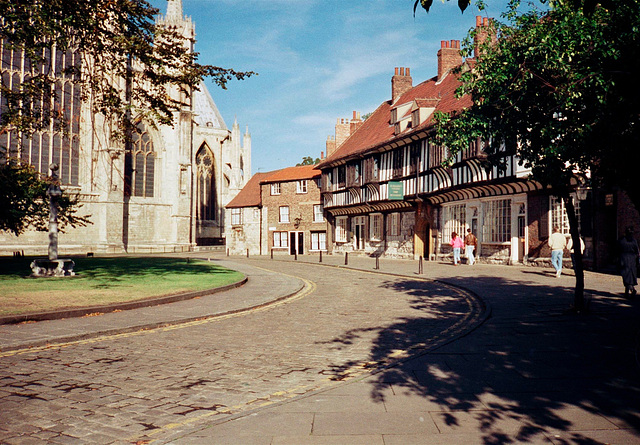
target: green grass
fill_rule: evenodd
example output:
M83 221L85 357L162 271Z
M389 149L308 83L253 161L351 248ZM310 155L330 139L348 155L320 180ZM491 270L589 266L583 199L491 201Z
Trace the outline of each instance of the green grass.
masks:
M0 315L12 315L60 309L91 306L111 303L132 301L144 298L215 288L236 282L244 278L241 273L227 269L206 261L181 258L151 257L116 257L72 258L75 262L76 277L52 278L29 278L31 271L29 265L34 258L24 258L0 258Z

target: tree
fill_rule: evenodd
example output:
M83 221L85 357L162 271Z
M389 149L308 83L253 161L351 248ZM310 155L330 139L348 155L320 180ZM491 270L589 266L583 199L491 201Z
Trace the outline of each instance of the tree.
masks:
M157 10L144 0L0 0L0 38L5 48L10 47L18 56L2 62L24 73L20 80L19 88L8 88L3 78L0 87L0 133L15 132L21 141L27 140L34 131L51 128L66 133L72 124L65 119L65 110L56 106L63 93L55 85L61 76L79 87L83 102L90 104L92 113L104 116L110 128L110 138L126 147L132 133L138 131L139 123L172 125L176 114L187 104L185 100L205 77L211 77L223 89L230 79L243 79L254 74L197 63L198 54L192 51L190 38L156 22ZM0 227L19 233L24 226L13 218L19 215L38 226L41 183L41 178L19 165L20 161L14 147L0 147L0 161L4 166L6 180L21 179L22 191L14 190L16 194L4 196L9 205L17 205L15 214L0 223ZM60 205L68 205L66 212L74 212L74 199L69 199ZM12 191L14 186L0 180L0 188ZM61 72L56 65L62 60L62 54L66 63ZM178 95L167 94L172 88L180 91Z
M592 13L598 5L601 5L610 8L615 7L615 2L612 0L568 0L573 9L578 10L582 9L585 13ZM416 0L413 9L415 15L418 5L419 5L428 13L433 3L433 0ZM458 6L462 13L473 3L469 0L457 0ZM473 2L479 10L485 9L486 5L485 0L476 0ZM547 0L551 5L555 2L552 0Z
M319 163L320 163L321 159L317 158L315 160L311 157L309 156L305 156L300 163L296 164L296 166L311 165L315 165Z
M532 179L551 186L554 194L562 198L566 205L573 245L580 246L577 220L570 195L577 177L591 177L596 183L619 187L627 191L636 208L640 208L640 189L636 183L640 136L640 94L634 80L639 71L640 7L637 1L619 2L612 10L599 6L590 14L574 7L573 2L556 1L552 10L541 12L534 9L522 15L515 10L517 2L513 2L505 15L506 23L492 22L491 31L496 38L487 40L480 50L480 57L474 67L461 74L462 85L457 94L471 94L473 105L455 115L438 115L438 137L450 150L452 156L467 148L478 137L488 141L486 148L490 162L499 166L507 153L515 153L523 164L531 169ZM576 288L574 305L577 310L584 310L582 257L576 248ZM470 35L465 42L466 56L472 52L474 36Z
M49 221L49 207L47 191L51 183L51 178L40 175L32 166L9 163L0 163L0 186L4 190L0 197L0 231L9 231L16 235L23 233L29 226L39 230L47 230ZM78 204L77 197L64 194L58 199L58 220L61 231L66 226L84 226L89 222L87 217L80 217L76 215Z
M180 99L167 94L167 88L175 87L188 96L204 77L211 77L223 89L232 78L241 79L256 74L197 63L198 53L190 51L191 41L176 30L158 24L155 19L159 11L144 0L0 0L0 37L10 46L24 52L26 74L19 90L15 91L2 87L2 95L6 103L0 119L0 130L9 126L16 130L30 132L53 119L62 126L66 124L60 111L47 108L45 99L50 97L55 80L50 57L53 47L58 52L74 51L82 57L64 67L65 75L76 84L82 86L83 98L91 101L94 112L103 114L117 123L118 131L113 135L123 139L129 130L134 132L140 120L169 125L173 123L173 115L183 104ZM125 88L120 80L125 80Z

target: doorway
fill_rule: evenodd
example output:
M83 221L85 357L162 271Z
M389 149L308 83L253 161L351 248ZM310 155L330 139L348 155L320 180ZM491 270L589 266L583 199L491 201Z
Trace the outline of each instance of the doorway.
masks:
M304 232L290 232L290 254L295 255L296 253L302 255L304 252Z
M365 238L366 234L365 229L365 216L353 217L354 231L354 250L365 250Z
M518 219L518 261L523 262L525 254L526 230L526 225L525 216L519 214Z

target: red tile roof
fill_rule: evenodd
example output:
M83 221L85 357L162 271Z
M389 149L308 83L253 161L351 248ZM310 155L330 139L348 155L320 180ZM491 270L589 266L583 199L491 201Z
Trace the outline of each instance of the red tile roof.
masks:
M294 181L299 180L320 178L321 171L315 169L315 165L305 165L286 168L269 172L255 173L235 198L230 201L225 207L230 208L256 207L261 205L261 184L266 183Z
M422 107L426 101L438 111L446 113L467 108L472 104L470 96L455 98L455 92L460 84L458 75L449 72L440 82L434 77L415 86L400 97L394 105L389 101L382 103L362 125L333 153L320 163L319 167L329 166L334 161L358 154L362 154L397 139L401 139L412 133L429 128L433 125L433 114L416 128L410 127L396 136L394 125L390 125L391 110L396 106L409 103L417 99Z
M297 166L285 168L284 169L273 172L269 177L262 180L263 183L285 182L298 180L320 178L321 174L321 171L316 169L314 165L305 165L303 166Z
M229 208L256 207L261 205L260 182L275 172L266 172L264 173L255 173L239 193L224 207Z

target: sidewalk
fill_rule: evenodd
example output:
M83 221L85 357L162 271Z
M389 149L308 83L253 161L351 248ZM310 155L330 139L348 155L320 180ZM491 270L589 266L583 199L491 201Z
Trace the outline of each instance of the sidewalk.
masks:
M423 263L423 275L418 275L418 261L379 259L379 271L374 258L350 257L346 267L343 256L323 256L323 265L434 279L462 287L480 296L491 309L491 318L475 331L434 351L417 356L365 378L245 415L181 432L158 442L180 445L207 444L373 444L396 445L427 444L582 443L640 444L640 365L637 359L640 323L640 301L623 299L621 277L586 272L586 296L590 304L590 314L578 315L565 312L572 302L574 278L569 270L559 279L549 270L528 267L483 265L455 267L444 263ZM298 261L320 264L317 256L299 256ZM276 257L273 261L286 265L294 257Z

